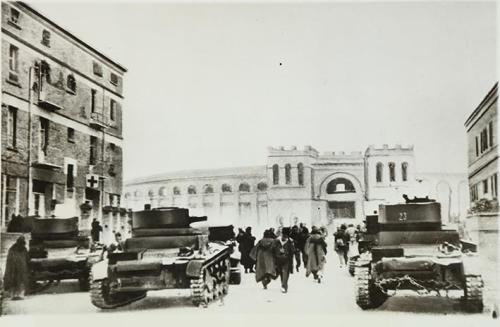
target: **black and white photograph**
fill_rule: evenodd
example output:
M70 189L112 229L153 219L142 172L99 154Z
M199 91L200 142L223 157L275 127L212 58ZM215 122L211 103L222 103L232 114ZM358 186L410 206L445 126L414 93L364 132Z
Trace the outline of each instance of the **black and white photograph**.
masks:
M498 1L207 1L87 1L1 1L1 95L0 320L8 326L75 325L190 326L174 319L197 319L199 326L219 326L222 318L234 325L391 325L390 321L409 321L408 325L484 326L498 321L500 297L498 170Z

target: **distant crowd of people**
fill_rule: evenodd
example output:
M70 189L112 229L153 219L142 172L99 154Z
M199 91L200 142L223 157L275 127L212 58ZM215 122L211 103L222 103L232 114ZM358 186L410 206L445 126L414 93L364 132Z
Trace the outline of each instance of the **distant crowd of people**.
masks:
M299 272L302 263L305 269L306 278L312 275L317 284L322 282L328 248L327 243L328 229L324 226L312 226L310 232L304 223L290 227L270 228L264 231L262 238L256 244L256 237L252 235L252 228L239 229L236 238L241 256L241 262L246 273L255 273L256 283L262 283L263 288L267 289L268 284L279 277L281 281L281 291L287 294L289 277L294 271ZM357 254L357 249L355 245L365 228L359 226L341 224L333 235L334 241L334 250L338 255L341 268L347 265L349 256Z

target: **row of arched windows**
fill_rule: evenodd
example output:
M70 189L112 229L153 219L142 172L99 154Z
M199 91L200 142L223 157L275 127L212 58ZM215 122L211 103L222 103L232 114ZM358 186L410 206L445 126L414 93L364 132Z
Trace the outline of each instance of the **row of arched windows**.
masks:
M238 189L239 192L251 192L251 187L249 183L245 182L239 184ZM202 187L202 194L210 194L214 193L214 188L211 184L207 184ZM232 193L234 188L229 184L226 183L221 185L221 193ZM263 192L267 191L268 185L264 182L259 182L256 187L258 192ZM187 194L192 195L198 194L196 186L190 185L187 189ZM172 189L172 195L181 195L182 193L180 187L174 186ZM160 196L167 196L167 191L166 187L160 187L158 194ZM152 199L155 195L155 192L152 190L148 190L148 197ZM135 190L134 197L140 197L140 192ZM126 193L125 198L130 197L130 193Z
M280 184L280 180L279 171L280 169L278 164L274 164L272 167L272 173L273 185L278 185ZM285 173L285 184L287 185L291 185L292 183L292 174L291 170L292 168L291 164L287 163L284 167ZM304 185L304 167L302 163L297 164L297 177L298 183L301 187L302 186Z
M383 181L384 177L384 164L380 162L378 162L376 166L376 182L378 182L379 183ZM396 165L393 161L388 163L388 167L389 181L391 182L395 182L396 180ZM408 180L408 163L404 161L401 165L401 178L404 182Z

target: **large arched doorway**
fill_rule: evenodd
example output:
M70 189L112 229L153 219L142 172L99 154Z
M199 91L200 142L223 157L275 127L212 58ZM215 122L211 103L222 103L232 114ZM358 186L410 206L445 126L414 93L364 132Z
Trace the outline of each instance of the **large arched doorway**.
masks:
M347 173L334 173L323 180L320 186L319 193L319 199L326 201L326 217L327 221L331 222L335 219L354 219L363 217L363 192L361 184L355 176Z

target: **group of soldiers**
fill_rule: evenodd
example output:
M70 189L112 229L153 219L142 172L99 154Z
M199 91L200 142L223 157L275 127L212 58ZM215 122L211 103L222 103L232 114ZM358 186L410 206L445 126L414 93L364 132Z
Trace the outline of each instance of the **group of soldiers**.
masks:
M302 223L299 225L295 225L291 227L281 227L276 230L271 228L264 231L262 239L255 243L256 239L252 234L252 228L248 226L245 230L239 229L236 239L239 245L238 248L241 254L241 263L245 269L245 273L255 272L256 281L261 283L266 290L268 284L279 276L281 280L281 289L284 294L288 291L288 283L289 275L295 271L299 272L302 263L306 271L306 276L313 275L315 281L321 283L327 250L326 238L328 234L327 228L312 226L311 231Z

